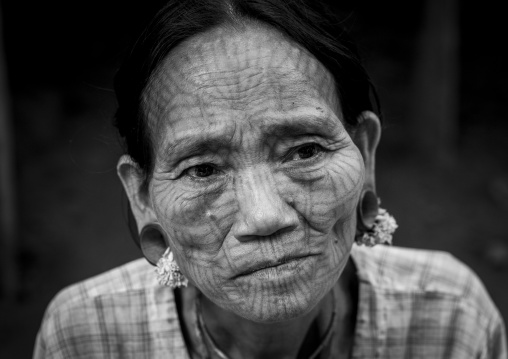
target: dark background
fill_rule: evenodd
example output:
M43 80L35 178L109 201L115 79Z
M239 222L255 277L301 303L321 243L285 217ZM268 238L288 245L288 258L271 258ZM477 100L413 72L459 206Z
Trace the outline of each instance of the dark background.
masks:
M45 307L53 296L63 287L139 257L138 251L128 234L125 218L125 201L115 171L116 162L122 151L111 121L115 108L115 98L112 89L113 76L132 33L139 27L146 11L146 5L116 1L73 2L57 0L39 1L2 0L4 46L7 62L10 113L14 132L14 183L16 191L16 243L13 272L18 274L16 293L0 292L0 358L29 358ZM418 43L424 23L424 1L387 1L361 0L343 2L348 24L359 43L367 68L379 90L385 121L385 128L378 158L378 191L385 207L397 218L400 227L393 241L401 246L449 251L476 271L504 317L508 317L508 133L504 106L508 99L505 13L493 2L460 2L458 11L460 36L458 69L459 84L455 139L451 142L452 160L442 161L439 151L422 152L413 133L414 103L419 100L414 90Z

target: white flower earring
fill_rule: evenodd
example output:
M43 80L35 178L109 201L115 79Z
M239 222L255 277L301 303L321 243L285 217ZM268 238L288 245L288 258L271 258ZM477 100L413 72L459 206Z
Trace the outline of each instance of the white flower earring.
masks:
M160 285L176 288L184 286L187 286L188 281L181 272L169 247L165 251L161 257L160 254L160 247L164 248L169 243L166 233L159 223L155 222L153 223L145 224L139 236L139 245L145 257L155 268L157 279Z
M162 256L158 261L155 269L157 277L159 284L163 286L167 286L174 289L181 287L185 287L188 285L188 281L185 277L181 272L178 265L174 259L173 254L169 247L168 247Z
M389 214L385 209L379 207L380 201L374 192L366 189L362 194L359 202L357 214L357 232L355 238L356 243L362 245L371 247L377 244L386 244L391 245L393 234L398 227L394 217Z

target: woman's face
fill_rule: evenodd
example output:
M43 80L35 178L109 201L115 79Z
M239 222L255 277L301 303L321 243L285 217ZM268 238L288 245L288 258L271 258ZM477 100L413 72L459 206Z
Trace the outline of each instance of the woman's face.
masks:
M258 26L249 26L242 30L220 29L192 38L174 50L158 70L144 94L144 108L155 144L155 168L149 187L150 200L158 220L168 234L169 244L184 275L214 303L239 315L258 322L270 322L294 318L309 312L336 283L348 259L355 232L355 209L364 182L364 166L361 154L345 129L332 76L313 56L272 29Z

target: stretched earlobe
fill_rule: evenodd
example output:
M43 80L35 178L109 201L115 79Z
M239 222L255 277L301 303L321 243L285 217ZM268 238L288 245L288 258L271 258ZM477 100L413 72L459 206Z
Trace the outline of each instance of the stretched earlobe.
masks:
M159 284L165 286L172 288L186 287L188 284L188 280L182 273L174 258L173 254L169 246L169 242L165 230L157 223L150 223L143 227L140 236L140 246L144 256L150 263L156 267L155 270Z
M152 265L156 265L157 263L164 254L169 244L164 229L157 223L151 223L144 226L141 231L140 236L140 247L142 251L144 256Z
M357 232L355 238L356 243L362 245L371 246L382 243L391 245L393 233L398 227L394 218L384 209L379 207L380 201L375 192L375 157L381 134L381 124L379 118L372 111L363 111L358 118L358 126L354 133L353 138L363 157L365 168L365 179L364 188L360 197L357 209Z
M374 224L379 211L379 200L376 194L371 190L364 190L361 195L359 202L357 206L357 226L360 231L363 232L370 230Z

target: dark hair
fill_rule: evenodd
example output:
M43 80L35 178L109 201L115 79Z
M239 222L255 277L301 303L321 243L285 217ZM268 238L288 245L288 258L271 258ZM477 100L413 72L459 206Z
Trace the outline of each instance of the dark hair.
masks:
M156 14L137 40L115 78L115 90L118 102L118 108L115 118L115 125L124 139L127 152L139 166L144 174L144 186L148 184L153 168L153 152L151 135L144 117L141 98L150 78L165 57L181 42L193 36L222 25L247 20L262 22L271 26L305 48L319 60L330 72L334 77L347 128L354 128L357 124L357 117L363 110L372 110L371 93L375 95L372 84L361 62L355 45L344 30L333 12L317 0L169 0Z

